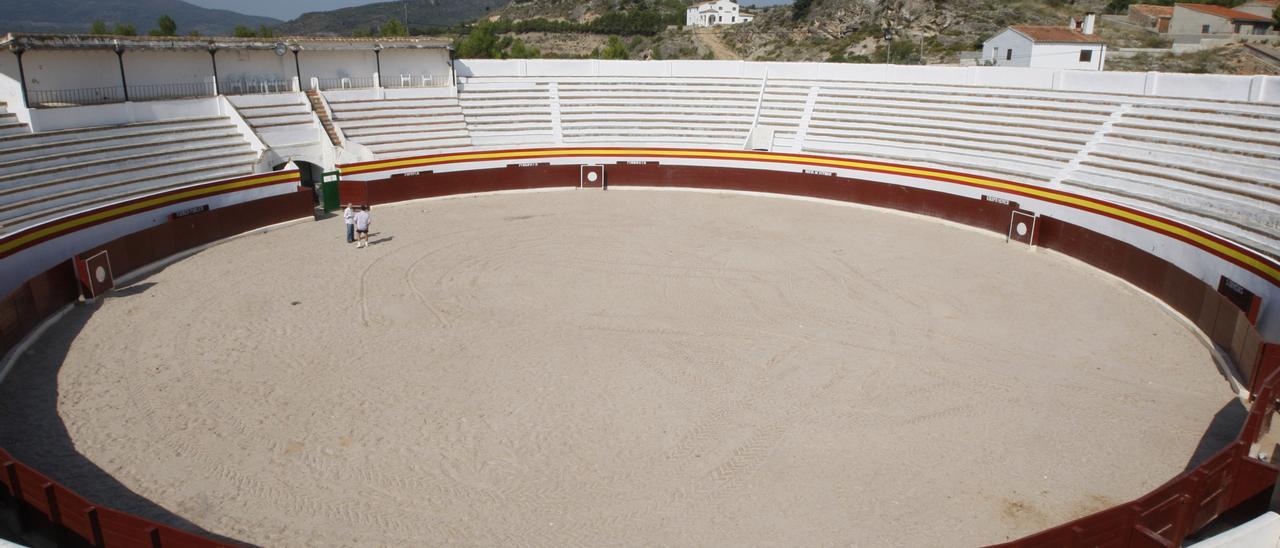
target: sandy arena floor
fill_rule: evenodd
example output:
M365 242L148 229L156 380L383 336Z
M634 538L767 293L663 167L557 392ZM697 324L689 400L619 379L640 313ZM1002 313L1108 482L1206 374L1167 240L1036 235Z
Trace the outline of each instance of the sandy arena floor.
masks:
M852 545L961 546L1012 539L1137 496L1183 470L1215 417L1231 407L1232 395L1200 341L1153 300L1122 283L1060 255L1004 243L1003 238L927 219L854 207L744 195L630 190L549 192L465 197L374 208L374 245L361 251L343 243L341 219L301 224L215 246L124 289L95 307L79 307L30 352L0 388L0 444L91 498L159 519L247 542L272 545Z

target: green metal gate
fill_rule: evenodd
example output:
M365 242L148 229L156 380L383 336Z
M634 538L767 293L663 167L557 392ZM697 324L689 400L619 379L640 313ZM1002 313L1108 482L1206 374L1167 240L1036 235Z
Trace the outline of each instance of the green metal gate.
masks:
M321 203L324 212L328 213L341 209L340 200L338 189L340 179L340 175L338 171L322 172L320 185Z

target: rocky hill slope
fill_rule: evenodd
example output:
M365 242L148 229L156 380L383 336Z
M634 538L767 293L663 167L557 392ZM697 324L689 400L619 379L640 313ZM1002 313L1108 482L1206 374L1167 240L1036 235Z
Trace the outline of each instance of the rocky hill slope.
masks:
M1012 24L1065 25L1069 18L1090 11L1102 11L1107 0L1013 0L812 0L804 10L800 4L763 10L752 24L733 27L724 31L724 40L747 58L757 60L804 61L843 61L884 62L885 56L899 63L929 62L946 63L958 61L959 52L980 49L984 39ZM891 39L885 40L887 30Z

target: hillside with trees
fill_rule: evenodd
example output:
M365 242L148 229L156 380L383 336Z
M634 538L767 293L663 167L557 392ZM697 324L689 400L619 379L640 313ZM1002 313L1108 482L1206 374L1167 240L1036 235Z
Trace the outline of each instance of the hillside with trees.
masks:
M409 0L382 2L328 11L308 12L291 21L277 25L274 30L277 35L357 36L374 36L384 34L382 27L393 22L404 27L406 34L436 34L456 29L457 25L475 21L504 6L508 0Z

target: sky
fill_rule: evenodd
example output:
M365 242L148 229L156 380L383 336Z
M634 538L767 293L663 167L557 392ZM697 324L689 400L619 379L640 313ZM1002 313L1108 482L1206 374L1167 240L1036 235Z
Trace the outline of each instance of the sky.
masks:
M291 20L305 12L316 11L325 11L340 8L373 3L384 0L223 0L185 0L189 3L208 8L225 9L251 15L267 16L283 20ZM765 6L790 3L791 0L739 0L740 4Z

